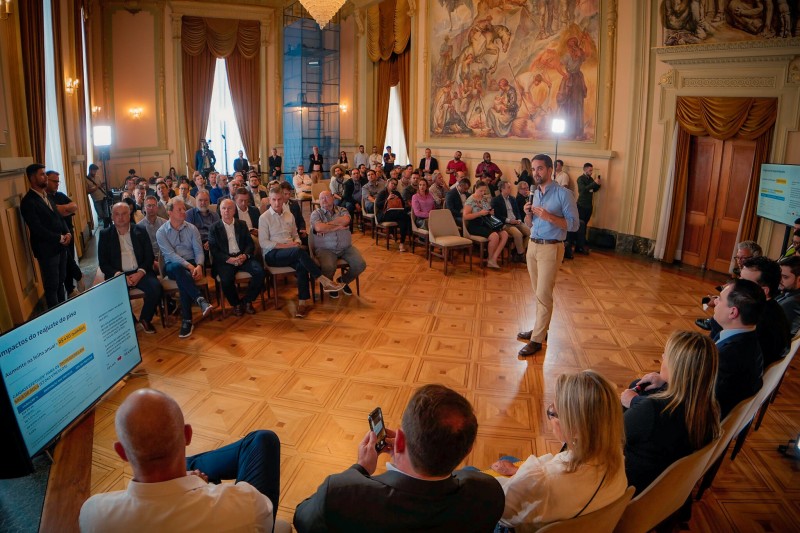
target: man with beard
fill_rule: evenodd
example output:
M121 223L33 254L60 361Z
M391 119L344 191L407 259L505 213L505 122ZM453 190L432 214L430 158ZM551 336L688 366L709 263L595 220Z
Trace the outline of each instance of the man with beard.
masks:
M457 179L457 172L461 171L462 172L467 173L467 165L461 160L462 152L457 150L454 155L454 159L448 162L446 169L446 171L449 175L449 181L448 186L452 187L456 183Z

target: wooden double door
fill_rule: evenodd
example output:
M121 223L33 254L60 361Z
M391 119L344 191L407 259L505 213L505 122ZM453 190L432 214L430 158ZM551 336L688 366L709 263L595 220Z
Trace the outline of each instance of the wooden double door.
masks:
M734 139L724 141L708 137L692 137L688 175L688 192L682 255L682 263L723 273L729 272L747 190L753 170L756 142Z

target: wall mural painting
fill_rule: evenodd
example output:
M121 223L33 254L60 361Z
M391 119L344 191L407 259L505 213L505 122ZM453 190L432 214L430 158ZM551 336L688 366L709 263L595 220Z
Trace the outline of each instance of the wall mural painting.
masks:
M435 137L477 137L533 139L552 139L551 122L553 118L564 118L567 130L558 138L594 143L596 135L598 88L598 46L600 19L600 0L432 0L430 21L432 60L430 87L432 104L429 133Z
M661 19L664 29L664 45L668 46L677 45L785 38L800 36L800 27L799 23L800 7L798 0L661 0L660 11Z

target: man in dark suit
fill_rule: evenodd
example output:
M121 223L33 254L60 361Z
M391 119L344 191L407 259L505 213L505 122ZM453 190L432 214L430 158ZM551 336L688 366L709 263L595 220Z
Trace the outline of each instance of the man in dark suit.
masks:
M47 180L44 164L31 164L25 170L31 187L21 201L20 208L22 216L28 226L32 251L39 264L47 307L51 308L66 300L66 294L64 284L66 276L67 252L72 243L72 239L65 221L58 211L55 204L47 195Z
M256 312L252 304L263 288L265 273L263 268L253 256L255 252L255 245L246 225L243 221L233 218L237 208L233 201L227 199L222 201L219 208L221 219L213 224L209 232L209 250L213 260L212 269L219 277L223 293L233 309L236 316L242 316L245 312L252 315ZM240 271L244 271L251 275L246 294L244 298L240 300L235 283L235 274Z
M783 311L790 325L790 332L793 337L800 328L800 256L783 257L779 262L781 272L781 280L779 286L781 292L776 299Z
M245 157L244 159L243 151L241 149L238 153L239 157L234 160L233 164L234 172L239 172L246 173L249 169L249 162Z
M450 210L456 222L457 226L461 227L462 223L463 209L465 199L469 196L468 190L470 185L470 182L468 178L462 178L454 187L450 189L445 197L445 208Z
M270 176L270 180L279 180L281 176L282 172L282 157L278 153L277 149L273 147L272 151L272 155L269 156L268 161Z
M527 249L527 245L530 240L530 229L524 222L524 216L519 209L515 198L511 196L511 183L506 181L500 181L498 187L500 194L491 200L491 205L494 210L494 215L505 223L504 230L513 241L515 246L516 253L511 259L516 262L525 262L525 254Z
M252 204L252 196L248 190L244 187L240 187L235 190L234 196L235 206L235 219L243 221L251 235L258 237L258 226L260 214L259 209Z
M454 470L472 448L478 427L477 420L471 405L462 395L441 385L425 385L414 393L403 415L401 427L394 431L386 429L386 446L381 450L390 453L392 469L373 477L377 465L376 434L369 430L358 446L358 462L343 472L328 477L313 495L298 505L294 517L294 527L300 533L312 531L369 531L400 532L416 530L437 531L491 531L503 512L505 499L500 483L479 471Z
M151 322L162 293L162 287L153 270L154 260L153 248L146 229L130 223L130 209L127 203L121 202L114 205L112 209L113 226L100 230L98 242L98 257L99 267L107 280L119 274L125 275L129 289L136 288L144 292L144 301L140 315L139 322L146 334L157 333Z
M719 364L715 391L723 419L741 401L755 394L762 387L763 357L756 326L763 311L766 301L764 291L755 282L745 279L736 279L726 285L717 300L714 310L714 318L721 328L716 344L719 352ZM639 381L649 383L640 394L628 399L631 405L635 404L642 396L665 390L669 376L663 376L656 371L642 377ZM631 395L627 390L623 395L623 403L626 399L625 394Z
M213 151L209 149L208 142L204 139L200 139L200 149L195 152L195 170L199 171L207 179L210 173L215 170L216 159Z
M421 160L418 168L420 173L426 178L434 173L434 171L439 169L438 162L436 158L432 157L430 148L425 148L425 156Z

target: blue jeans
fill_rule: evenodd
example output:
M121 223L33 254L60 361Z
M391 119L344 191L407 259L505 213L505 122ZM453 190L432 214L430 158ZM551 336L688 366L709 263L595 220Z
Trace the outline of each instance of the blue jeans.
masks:
M265 254L265 261L269 266L280 267L291 267L296 270L298 297L299 300L310 300L309 273L312 277L317 278L322 275L320 268L310 257L306 251L298 247L290 248L274 248Z
M366 263L357 248L352 245L342 251L338 251L316 248L315 253L320 263L320 267L323 275L332 279L336 269L337 261L340 257L347 262L350 268L346 270L342 277L342 282L348 284L359 276L366 269Z
M167 277L174 280L178 286L181 304L181 312L183 321L192 321L192 305L201 295L189 271L183 265L176 263L166 263L165 268Z
M273 521L278 509L280 486L280 443L276 434L268 430L259 430L250 433L241 440L218 449L186 458L187 470L199 470L207 475L211 483L219 484L222 480L235 479L237 483L241 481L246 482L268 497L273 504Z

